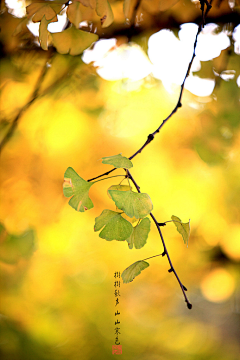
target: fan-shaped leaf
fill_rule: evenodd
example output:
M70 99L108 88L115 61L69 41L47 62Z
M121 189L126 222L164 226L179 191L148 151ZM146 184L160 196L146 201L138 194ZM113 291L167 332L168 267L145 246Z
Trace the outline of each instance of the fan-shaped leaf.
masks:
M146 244L149 232L150 232L151 222L149 219L150 218L144 218L138 225L133 228L133 231L131 235L127 240L129 248L132 249L134 244L136 249L140 249L141 248Z
M98 40L98 35L80 30L76 29L76 26L72 26L66 30L62 32L56 33L52 33L51 35L53 43L59 53L62 54L78 55L84 51L87 48L94 42Z
M74 2L68 6L67 13L68 18L71 23L75 25L76 28L80 27L79 26L80 21L81 23L82 18L80 6L80 2L76 1Z
M34 22L38 22L42 20L43 16L50 22L56 22L58 21L57 17L57 13L60 12L61 8L62 8L62 4L55 4L52 2L43 1L45 2L41 2L33 3L31 4L26 7L26 11L29 19L30 18L32 17L32 21Z
M118 208L124 211L130 218L134 217L137 219L146 217L151 211L152 211L153 207L151 200L148 194L142 193L136 193L131 191L127 191L109 190L108 192Z
M102 29L111 25L114 19L112 9L108 1L106 0L96 0L96 11L97 15L101 17L101 21Z
M93 204L91 200L88 195L89 190L93 183L89 182L88 182L83 179L75 172L73 168L69 167L66 171L64 175L63 192L65 197L69 197L72 196L70 200L69 201L69 205L73 207L74 209L78 211L83 212L86 210L93 208Z
M105 164L112 165L116 168L124 168L128 169L132 167L133 167L133 165L131 161L126 157L124 157L120 154L116 155L108 157L103 157L102 159L102 163Z
M141 260L134 263L128 267L124 270L121 276L123 280L123 283L128 283L132 281L133 281L134 278L140 274L142 270L143 270L149 266L149 263L145 261Z
M114 190L123 191L127 191L131 190L131 187L128 185L122 185L118 184L120 185L113 185L108 188L107 195L108 193L109 198L111 198L110 193L109 195L109 190Z
M188 242L190 234L190 219L188 223L182 223L182 221L178 217L173 215L171 218L173 221L177 229L177 230L181 235L185 244L188 246Z
M94 231L98 231L102 229L103 227L103 229L98 236L109 241L114 240L124 241L125 240L131 235L133 229L131 224L121 216L121 214L113 211L111 210L105 209L101 214L101 215L96 218L95 221Z

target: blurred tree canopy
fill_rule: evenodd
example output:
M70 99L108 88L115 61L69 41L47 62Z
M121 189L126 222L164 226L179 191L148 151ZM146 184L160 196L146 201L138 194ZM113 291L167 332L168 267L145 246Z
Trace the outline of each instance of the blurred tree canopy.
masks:
M115 338L115 322L114 273L125 269L130 264L163 252L157 229L152 229L144 248L128 248L127 242L107 242L93 232L94 218L112 204L106 193L111 183L103 182L89 190L95 208L81 214L69 207L62 191L63 174L70 165L87 180L107 171L99 159L121 153L127 158L140 148L147 138L171 112L176 105L182 81L192 55L197 26L203 20L201 7L209 2L193 0L119 0L27 1L1 0L1 44L0 192L0 354L4 360L110 359ZM196 56L183 92L182 106L155 138L134 161L133 173L143 192L147 192L153 201L154 213L161 222L169 221L174 213L186 222L191 218L191 233L187 250L171 224L163 228L164 237L174 264L188 289L193 308L190 313L186 308L175 279L169 272L165 257L155 257L148 268L130 284L120 284L120 337L124 359L186 359L237 360L239 356L240 287L239 282L240 242L240 90L240 49L239 0L213 0L196 48Z

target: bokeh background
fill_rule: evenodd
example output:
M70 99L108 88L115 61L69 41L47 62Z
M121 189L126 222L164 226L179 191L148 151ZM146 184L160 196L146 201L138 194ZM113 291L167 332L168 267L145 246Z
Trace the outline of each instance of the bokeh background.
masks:
M114 210L114 205L107 195L107 188L119 182L117 178L99 182L89 192L95 208L80 214L70 207L62 193L63 175L68 166L73 167L86 181L112 168L101 163L101 158L121 153L130 157L144 142L148 134L154 131L175 106L179 92L178 81L167 83L153 74L148 56L148 39L159 30L159 8L155 9L153 0L151 9L145 5L141 33L131 38L132 45L127 45L125 37L117 36L118 44L110 47L118 59L135 44L144 52L150 71L139 78L131 78L132 71L117 76L117 80L104 73L104 63L96 64L85 59L92 52L77 56L61 55L53 50L52 57L37 46L37 37L29 31L23 38L11 36L20 20L9 7L1 14L2 28L1 39L3 55L1 62L1 141L19 112L18 125L10 139L3 147L0 160L1 187L0 192L0 271L1 275L0 314L0 352L2 360L44 360L113 359L112 346L115 342L115 318L114 273L121 272L133 262L161 253L163 249L156 229L153 224L146 246L139 250L129 250L126 242L108 241L102 239L93 231L94 219L106 208ZM150 145L134 159L132 173L142 191L150 194L154 207L153 213L160 223L169 220L174 214L186 222L191 218L191 232L188 249L170 222L162 231L175 269L188 291L188 296L193 305L192 310L188 310L175 276L168 273L169 266L165 257L156 257L148 261L151 265L129 284L121 284L119 301L120 339L123 359L160 360L187 359L238 360L240 351L240 296L239 273L240 247L240 132L239 91L240 81L239 42L232 36L237 25L229 22L234 10L227 1L212 12L219 27L215 34L224 33L230 41L213 59L202 61L195 71L198 78L213 81L212 90L204 90L198 95L186 89L182 99L183 106L168 122ZM195 2L181 1L166 12L161 12L163 25L172 20L167 27L178 40L180 26L174 26L173 18L181 24L194 21L200 14ZM35 88L47 60L48 68L35 101L23 110ZM122 17L118 2L112 2L118 26ZM172 52L171 57L178 63L180 58ZM163 48L161 56L167 55ZM103 57L107 58L107 49Z

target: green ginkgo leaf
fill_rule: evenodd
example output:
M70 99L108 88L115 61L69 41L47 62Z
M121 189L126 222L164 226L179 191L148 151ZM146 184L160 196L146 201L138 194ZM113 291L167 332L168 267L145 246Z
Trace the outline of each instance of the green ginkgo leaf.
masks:
M127 239L131 234L133 230L133 228L131 224L126 220L122 217L120 213L111 210L105 209L95 220L94 231L98 231L102 229L103 227L103 229L98 236L109 241L114 240L123 241Z
M109 190L114 190L123 191L127 191L131 190L131 187L128 185L122 185L118 184L120 185L113 185L109 187L107 192L109 197L111 198L110 193L109 195Z
M94 42L98 40L98 35L80 30L76 29L76 28L73 24L72 26L65 30L61 32L55 33L51 33L52 40L54 46L60 54L62 54L79 55Z
M123 283L128 283L132 281L133 281L134 278L140 274L142 270L143 270L149 266L149 263L145 261L141 260L134 263L125 269L121 275L122 279L123 279Z
M127 240L129 248L132 249L134 244L136 249L140 249L141 248L146 244L149 232L150 232L151 222L149 219L150 218L144 218L138 225L133 228L133 231L131 235Z
M77 174L73 168L69 167L66 171L64 175L63 192L65 197L72 197L69 201L69 205L78 211L83 212L92 208L93 208L93 204L91 200L88 195L89 190L93 183L89 182L88 182L83 179Z
M110 190L108 191L112 199L120 210L123 210L130 218L134 217L137 219L146 217L152 211L153 207L152 201L151 200L148 194L142 193L138 193L131 191L126 191Z
M112 165L116 168L123 168L128 169L132 167L133 167L133 165L131 161L126 157L124 157L120 154L116 155L108 157L103 157L102 159L102 163L105 164Z
M181 235L185 244L188 246L188 242L190 234L190 219L188 223L182 223L181 219L176 216L172 215L171 219L172 219L177 229L177 230Z

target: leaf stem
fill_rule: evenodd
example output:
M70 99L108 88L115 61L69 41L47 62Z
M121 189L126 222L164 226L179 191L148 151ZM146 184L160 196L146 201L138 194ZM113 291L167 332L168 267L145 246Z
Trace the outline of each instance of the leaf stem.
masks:
M141 261L143 261L156 257L161 256L163 254L160 254L156 255L146 258Z
M112 176L101 179L93 182L94 183L98 182L112 178L117 177L123 177L121 176L125 177L125 175L114 175L116 176ZM89 179L88 182L90 181Z

